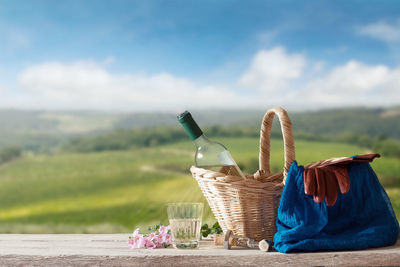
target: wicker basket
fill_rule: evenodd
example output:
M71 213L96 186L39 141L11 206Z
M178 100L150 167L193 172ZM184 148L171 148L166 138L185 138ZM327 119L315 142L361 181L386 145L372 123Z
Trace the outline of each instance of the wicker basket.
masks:
M295 155L294 140L292 132L292 124L285 110L281 108L273 108L266 113L263 119L260 134L259 170L253 175L246 175L246 179L234 176L228 176L223 173L196 167L191 167L191 171L193 176L197 181L210 206L213 213L224 231L232 230L235 235L249 237L258 240L266 239L272 240L276 230L275 222L280 198L284 184L285 177L290 166L295 159ZM275 114L278 116L283 134L285 158L284 168L282 173L271 174L270 169L270 139L272 123Z

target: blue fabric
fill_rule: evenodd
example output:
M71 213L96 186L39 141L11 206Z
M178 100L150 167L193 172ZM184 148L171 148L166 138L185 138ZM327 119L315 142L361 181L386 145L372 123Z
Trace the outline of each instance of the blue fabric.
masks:
M338 198L334 206L330 207L326 206L325 201L319 204L314 202L312 197L304 194L303 166L298 166L297 162L293 162L288 173L278 209L277 223L277 232L274 237L274 246L276 250L283 253L299 251L350 250L362 249L392 245L396 243L399 231L399 225L388 197L369 163L356 162L349 164L348 171L350 179L350 191L344 195L339 192Z

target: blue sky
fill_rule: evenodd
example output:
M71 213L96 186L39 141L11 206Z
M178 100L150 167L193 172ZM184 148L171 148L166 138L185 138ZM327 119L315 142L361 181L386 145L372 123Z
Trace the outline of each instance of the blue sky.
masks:
M400 1L198 1L190 0L182 1L0 1L0 107L47 109L146 110L176 110L184 108L266 108L277 104L292 109L363 105L376 106L400 104Z

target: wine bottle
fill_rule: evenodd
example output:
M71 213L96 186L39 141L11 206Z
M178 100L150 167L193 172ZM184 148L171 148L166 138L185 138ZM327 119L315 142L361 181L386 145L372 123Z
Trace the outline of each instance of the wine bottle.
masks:
M178 116L178 120L182 125L186 131L190 138L196 146L195 161L195 166L216 171L224 173L228 175L238 176L244 178L245 177L225 146L217 142L210 140L204 135L202 131L189 112L187 110Z

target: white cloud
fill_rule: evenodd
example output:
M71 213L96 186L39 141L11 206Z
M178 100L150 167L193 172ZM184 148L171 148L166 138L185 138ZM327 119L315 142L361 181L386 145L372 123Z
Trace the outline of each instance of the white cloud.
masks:
M315 72L321 72L325 67L326 63L323 61L318 61L314 63L313 62L312 69Z
M400 42L400 20L398 20L398 21L392 24L391 24L384 22L378 22L367 25L359 28L358 31L359 34L363 35L392 44L399 44Z
M351 60L344 64L330 68L322 61L312 61L299 54L287 54L282 46L268 50L263 50L254 55L250 68L240 78L238 82L230 87L216 84L200 84L186 78L178 77L168 73L149 74L137 73L115 74L107 70L108 62L80 61L68 64L57 62L47 62L29 67L22 71L18 77L18 88L1 99L0 106L10 106L10 102L18 107L46 109L82 109L147 111L160 110L181 110L185 108L267 108L278 105L296 109L343 106L400 104L400 66L391 68L385 65L368 65L358 61ZM240 88L244 86L254 90Z
M321 90L329 92L339 92L341 93L346 92L350 89L358 93L363 93L375 89L387 79L389 72L388 67L382 65L372 66L365 65L356 61L350 61L344 65L335 68L326 76L310 82L310 86L317 90Z
M0 86L0 99L4 99L6 96L6 91L5 86L4 88L1 84Z
M116 75L107 71L102 64L91 61L81 61L70 64L65 64L57 62L49 62L32 66L24 70L18 77L19 86L25 93L29 94L32 101L29 105L42 105L52 108L102 109L127 110L158 110L175 108L192 107L200 108L205 107L228 107L233 103L237 103L239 96L222 86L214 85L207 86L199 85L187 79L176 77L167 73L161 73L153 75L137 74Z
M13 95L11 91L8 87L3 84L0 84L0 107L8 108L13 107L16 103L17 105L17 100Z
M328 74L309 81L305 87L303 94L305 99L315 105L328 105L332 106L353 105L381 105L396 104L400 103L400 67L392 69L384 65L368 65L355 61L350 61L343 65L333 68Z
M240 77L239 84L246 87L269 93L282 89L286 86L288 81L298 78L301 76L303 69L306 64L306 60L304 56L300 54L288 54L283 47L276 47L270 50L263 50L258 52L253 59L250 68Z
M113 64L115 62L115 58L112 56L108 56L104 61L103 63L105 66Z

